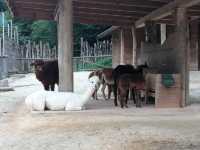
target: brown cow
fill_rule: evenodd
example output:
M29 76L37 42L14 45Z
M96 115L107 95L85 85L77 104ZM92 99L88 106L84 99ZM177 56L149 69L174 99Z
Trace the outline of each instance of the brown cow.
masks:
M45 90L50 90L50 88L53 92L54 91L55 85L59 83L59 77L58 62L57 60L47 61L40 60L36 60L35 62L30 65L35 67L35 71L36 77L39 81L41 81L43 85Z

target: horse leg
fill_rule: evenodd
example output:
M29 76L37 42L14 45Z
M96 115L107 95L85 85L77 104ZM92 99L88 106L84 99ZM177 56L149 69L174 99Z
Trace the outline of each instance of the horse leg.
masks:
M117 101L117 84L115 80L114 89L114 105L117 106L118 106Z
M140 100L139 92L137 91L135 91L136 99L136 107L141 107L141 98Z
M96 88L94 95L95 93L94 98L95 96L95 100L98 100L98 95L97 94L98 90Z
M112 85L108 85L108 99L112 98L111 97L112 87Z
M133 89L135 88L131 89L131 90L132 95L131 93L132 97L134 104L136 104L135 93L135 89Z
M124 99L123 95L120 90L119 88L118 90L118 94L119 98L117 99L119 99L121 108L122 108L125 106L123 105L124 101L123 103Z
M105 82L103 83L102 84L102 89L101 87L102 94L105 100L107 100L105 93L105 90L106 86Z
M55 87L55 84L52 84L50 85L51 91L54 91Z
M48 91L49 91L49 85L47 84L45 84L43 85L45 90Z
M125 98L125 102L124 100L125 104L125 107L128 108L128 104L127 106L129 94L129 90L127 90Z

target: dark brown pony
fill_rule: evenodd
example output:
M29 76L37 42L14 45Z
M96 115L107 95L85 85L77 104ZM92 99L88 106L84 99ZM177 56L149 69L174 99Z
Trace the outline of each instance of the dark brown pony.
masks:
M117 103L117 99L118 93L117 95L118 89L117 91L118 87L118 81L121 75L126 74L138 74L142 76L145 74L143 73L146 68L148 68L147 64L145 63L144 65L140 65L136 67L138 68L133 68L135 67L129 64L125 65L120 65L116 67L113 71L114 85L114 104L115 106L119 105ZM127 90L126 99L128 99L129 92Z
M134 90L134 94L136 102L136 107L141 107L141 91L145 91L145 77L144 79L143 75L134 73L135 74L124 74L119 77L118 82L118 94L121 107L122 109L125 105L125 107L128 107L127 102L127 94L130 89L133 90Z

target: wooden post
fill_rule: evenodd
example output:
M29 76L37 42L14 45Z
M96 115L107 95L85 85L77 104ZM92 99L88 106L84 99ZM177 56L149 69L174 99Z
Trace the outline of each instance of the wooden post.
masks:
M10 20L11 24L10 26L11 34L11 39L13 39L13 24L12 20Z
M3 38L3 42L2 40L3 43L2 45L3 47L3 52L2 53L4 57L6 55L5 50L5 15L3 11L2 13L2 20L3 28L2 26L3 30L2 33L3 31L3 36L2 34Z
M7 26L8 30L7 28L8 34L8 39L10 36L10 24L8 22Z
M0 38L0 56L3 56L2 49L2 38Z
M72 58L73 52L73 45L72 32L73 28L72 15L73 14L72 9L72 0L61 0L59 3L59 10L58 29L58 40L59 47L58 54L59 74L59 91L73 91L73 68L72 64L73 64Z
M120 34L121 47L120 52L121 50L120 55L121 53L120 60L120 64L123 65L124 63L124 49L125 51L124 46L124 31L122 28Z
M188 101L189 97L189 66L188 59L189 55L188 50L189 34L188 29L188 23L187 12L186 8L177 8L176 13L176 18L177 24L176 29L177 35L176 40L177 38L177 60L176 67L179 74L180 72L181 76L181 81L182 99L181 106L184 107Z
M146 38L146 42L153 43L154 44L158 43L157 28L157 24L156 26L155 22L151 21L147 21L145 24L145 28Z
M118 31L113 32L112 37L112 66L113 68L117 67L120 63L120 31L116 30Z
M132 28L132 32L133 44L133 65L137 65L137 57L136 59L137 53L136 55L137 49L137 43L136 30L135 26L133 24Z
M198 63L199 47L199 21L197 20L193 20L195 21L191 21L190 24L190 58L189 56L190 60L189 58L190 66L190 70L195 71L199 70L198 69Z
M160 25L161 39L161 46L166 40L166 35L167 37L166 30L166 24L162 24Z

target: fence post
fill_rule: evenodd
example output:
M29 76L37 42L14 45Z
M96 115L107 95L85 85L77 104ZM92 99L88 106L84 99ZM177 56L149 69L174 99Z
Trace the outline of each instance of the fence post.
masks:
M13 39L13 23L11 19L10 23L11 21L11 28L10 26L11 30L11 39Z
M2 53L2 38L0 38L0 56L4 55Z
M3 11L2 13L2 19L3 29L2 33L3 31L3 56L7 55L5 53L5 15Z
M10 24L8 22L7 26L8 38L10 37Z

